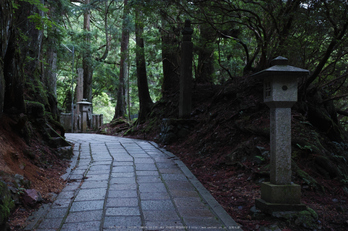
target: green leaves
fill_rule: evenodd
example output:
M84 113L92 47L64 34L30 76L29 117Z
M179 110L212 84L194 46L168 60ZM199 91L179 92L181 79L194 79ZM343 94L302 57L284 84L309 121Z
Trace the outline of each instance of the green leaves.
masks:
M39 15L42 13L34 13L28 17L29 20L35 24L35 28L39 30L43 30L47 25L47 28L51 28L54 25L58 27L58 25L47 17L43 15ZM44 4L39 0L20 0L20 2L26 2L30 4L35 6L40 12L47 13L49 10L50 9L46 8ZM22 4L17 3L13 0L12 1L12 7L14 10L18 10L21 5Z
M34 14L29 16L28 19L35 24L35 28L39 30L43 30L45 27L45 25L49 28L53 27L51 26L56 24L46 17L44 16L42 16L37 13Z
M309 145L302 146L299 144L295 144L302 150L310 150L308 151L313 152L313 150L311 146Z
M23 2L27 2L31 4L31 5L35 5L39 10L44 12L48 12L48 9L43 5L45 4L42 4L40 0L19 0ZM17 9L18 8L18 4L16 4Z

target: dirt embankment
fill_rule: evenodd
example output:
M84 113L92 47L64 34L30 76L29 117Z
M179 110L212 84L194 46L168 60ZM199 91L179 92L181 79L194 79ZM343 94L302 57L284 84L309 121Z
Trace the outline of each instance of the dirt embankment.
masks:
M65 171L68 165L68 161L60 159L55 148L50 148L42 139L41 135L36 133L35 129L31 130L33 132L30 138L26 142L21 131L17 129L19 120L15 117L11 118L3 114L0 120L0 181L4 182L10 190L15 206L11 208L11 213L8 219L8 226L13 230L20 230L25 223L28 216L38 207L43 203L49 202L54 193L59 193L64 187L65 183L60 177ZM33 205L24 203L22 196L26 189L35 189L42 196L42 201Z

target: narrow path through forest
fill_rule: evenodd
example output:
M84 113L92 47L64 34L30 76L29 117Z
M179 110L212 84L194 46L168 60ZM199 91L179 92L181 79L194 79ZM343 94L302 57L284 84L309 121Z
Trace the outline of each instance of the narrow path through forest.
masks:
M140 140L93 134L66 134L67 140L75 143L73 167L68 177L68 184L50 207L46 209L41 218L27 226L27 230L33 229L40 230L184 230L241 230L238 226L194 176L176 156L160 148L154 143Z

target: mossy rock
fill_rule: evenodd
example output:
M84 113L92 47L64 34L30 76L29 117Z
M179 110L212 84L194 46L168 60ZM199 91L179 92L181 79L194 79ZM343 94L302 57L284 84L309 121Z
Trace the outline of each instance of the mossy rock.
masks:
M34 101L34 100L39 102L45 105L49 106L48 98L47 93L47 89L46 91L44 85L41 81L40 78L41 74L39 70L37 68L30 79L25 80L25 87L27 92L26 97L26 99Z
M106 127L102 128L98 131L98 134L106 134L104 135L108 134L107 131L108 133L108 128Z
M116 127L117 125L124 124L128 124L127 120L122 118L118 118L113 120L110 122L110 127Z
M293 223L297 226L301 226L307 228L305 229L313 230L318 229L319 224L318 221L318 214L312 209L306 206L306 210L295 212L276 212L272 213L272 216L277 218L281 218L285 220L288 224L293 224Z
M318 217L318 214L312 209L308 207L307 206L307 211L311 213L312 217L316 219L317 221Z
M11 212L11 211L15 206L14 202L11 197L11 195L6 184L5 183L0 181L0 227L4 227L7 220Z

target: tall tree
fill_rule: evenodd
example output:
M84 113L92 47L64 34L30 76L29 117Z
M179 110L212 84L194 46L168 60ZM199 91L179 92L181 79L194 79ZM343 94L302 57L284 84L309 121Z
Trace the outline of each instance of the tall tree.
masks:
M140 124L146 121L146 118L151 109L153 103L149 93L147 78L146 65L144 49L144 44L143 33L144 29L143 20L143 14L137 10L135 12L135 23L136 45L136 61L137 75L137 79L138 93L140 106L138 119Z
M122 27L121 48L121 54L120 69L119 82L117 96L117 103L116 105L114 119L121 117L124 117L126 113L125 94L125 81L126 77L128 74L128 55L129 33L129 23L128 12L129 12L127 4L128 4L128 0L124 0L124 7L123 22Z
M1 48L0 46L1 51L0 56L0 117L3 112L5 99L5 71L4 73L5 65L5 61L6 63L5 57L7 53L8 47L10 41L10 37L11 33L10 28L12 28L13 20L13 16L12 1L10 0L5 0L0 3L0 26L1 30L0 37Z
M43 32L36 29L36 25L27 18L30 16L38 13L38 9L33 5L26 2L22 2L15 11L14 20L12 26L9 30L10 34L6 51L5 49L4 64L5 94L4 99L4 112L12 114L18 114L25 111L24 102L24 88L25 78L34 78L38 73L37 67L38 68L40 57L40 49L42 42L42 38Z
M4 12L4 16L14 15L11 17L1 17L7 22L1 21L6 24L7 29L2 31L2 41L6 42L1 46L1 65L0 65L2 81L5 82L3 110L4 113L12 115L14 120L18 122L17 130L29 141L29 134L27 129L22 129L26 124L23 115L25 112L33 123L33 127L37 128L39 132L45 140L49 140L50 136L47 131L45 126L47 121L59 130L64 134L64 130L59 123L52 118L43 113L51 111L48 95L54 94L46 89L42 81L43 60L46 60L42 51L44 32L45 26L50 27L51 25L43 15L47 10L41 2L20 1L17 5L11 1L9 2L5 2L9 7L1 6L1 9L11 10L8 13Z
M84 84L83 91L83 98L87 99L87 101L91 102L92 100L92 87L93 67L92 60L91 47L90 20L91 22L90 4L90 0L85 0L85 4L84 21L84 26L83 26L85 33L85 44L83 58L83 77L84 81L83 86Z
M57 102L57 94L56 90L57 86L57 65L58 57L57 59L58 53L57 48L59 45L61 38L60 32L56 26L52 26L54 27L47 29L47 35L44 40L43 47L45 51L44 55L45 55L47 61L43 62L44 70L42 73L41 80L44 84L46 89L48 98L48 102L50 106L50 111L53 117L57 120L59 118L59 114ZM61 14L64 12L63 7L61 2L59 1L48 0L47 3L48 3L50 19L57 23L61 22Z

